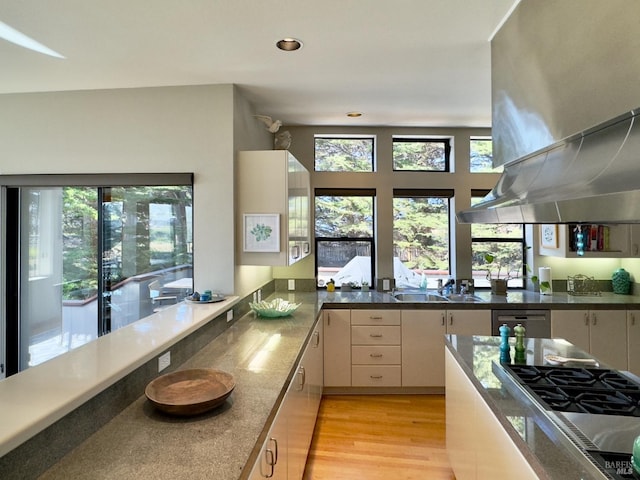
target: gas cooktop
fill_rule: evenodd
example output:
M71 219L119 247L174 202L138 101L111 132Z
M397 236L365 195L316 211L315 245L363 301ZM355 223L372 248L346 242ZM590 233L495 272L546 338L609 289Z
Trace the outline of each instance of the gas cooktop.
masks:
M572 436L582 445L584 450L628 457L632 450L635 437L640 436L640 379L627 372L623 374L617 371L608 369L559 366L537 366L500 363L498 368L510 376L517 388L527 393L542 409L553 412L563 425L568 426ZM593 458L609 462L593 454Z
M628 378L615 371L604 369L516 365L504 365L545 407L555 411L599 414L604 415L618 415L636 417L640 417L640 385Z

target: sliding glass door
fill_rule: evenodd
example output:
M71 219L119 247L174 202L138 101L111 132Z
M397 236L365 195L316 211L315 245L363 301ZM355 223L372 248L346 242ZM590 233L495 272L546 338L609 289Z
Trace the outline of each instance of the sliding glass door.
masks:
M184 287L162 296L177 302L188 292L192 276L192 185L112 186L71 186L23 186L6 188L5 273L7 307L5 311L6 325L7 373L12 374L43 362L153 313L157 308L150 284L161 290L164 285L178 282Z

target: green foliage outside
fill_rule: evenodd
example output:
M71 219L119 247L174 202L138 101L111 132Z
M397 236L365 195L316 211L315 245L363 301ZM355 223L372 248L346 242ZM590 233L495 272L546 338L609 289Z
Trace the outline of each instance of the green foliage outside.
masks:
M373 171L373 153L374 143L373 138L350 138L346 139L334 138L319 138L315 138L315 171L346 172L369 172Z
M393 170L423 171L446 171L445 150L445 141L440 141L402 140L394 139L393 146Z
M102 257L105 272L112 284L131 276L150 272L164 267L192 263L192 257L187 245L190 235L187 225L191 221L186 218L185 207L192 204L192 189L179 186L145 186L141 187L115 187L108 190L108 201L103 202L103 222L104 250ZM76 187L64 187L63 192L62 226L63 230L63 299L86 299L97 294L98 280L98 190L94 188ZM155 206L167 205L173 220L151 218L149 211ZM123 273L123 265L127 265L127 273ZM130 243L128 247L123 246L125 241Z
M315 237L322 237L339 238L343 237L356 238L368 238L373 237L373 197L355 196L317 196L315 202Z
M448 198L442 198L430 197L428 198L394 198L394 229L393 233L394 245L394 254L410 269L449 270L449 257Z
M473 173L488 173L495 172L492 162L493 162L492 151L492 139L472 139L470 142L470 171Z

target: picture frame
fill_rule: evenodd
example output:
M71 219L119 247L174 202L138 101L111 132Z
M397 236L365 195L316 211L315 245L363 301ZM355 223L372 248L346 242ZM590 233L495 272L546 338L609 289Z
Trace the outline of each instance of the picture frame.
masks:
M280 214L243 214L243 221L244 230L243 241L243 252L269 252L276 253L280 252Z
M542 248L557 249L558 247L558 224L540 224L540 244Z

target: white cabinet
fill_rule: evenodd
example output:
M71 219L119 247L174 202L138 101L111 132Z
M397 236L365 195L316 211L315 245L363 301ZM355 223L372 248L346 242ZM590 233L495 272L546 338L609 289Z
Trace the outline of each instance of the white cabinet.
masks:
M288 471L287 442L287 427L288 407L286 397L278 411L274 419L259 456L249 476L250 480L258 480L264 478L269 478L277 480L287 480Z
M302 480L304 470L322 394L323 369L322 364L323 360L322 353L322 323L318 323L305 350L289 389L286 401L288 417L287 428L287 461L288 479Z
M445 358L446 366L446 444L449 461L457 480L496 479L535 479L539 478L493 412L471 382L450 352L446 350ZM485 442L481 439L491 439Z
M640 375L640 310L629 310L627 313L627 341L628 363L628 370L637 375Z
M444 353L444 335L448 333L471 335L491 335L491 312L487 310L402 310L402 386L416 386L439 387L444 386L445 380Z
M444 334L449 333L468 335L491 335L491 310L433 310L429 309L403 310L374 310L364 309L342 310L323 310L324 341L324 387L444 387Z
M401 387L401 316L399 310L351 310L351 357L352 387Z
M447 334L470 335L482 335L491 336L491 310L447 310L446 312Z
M562 338L583 349L602 361L617 369L626 370L628 366L627 351L627 313L623 310L551 310L551 334L553 338Z
M268 478L291 480L298 480L302 479L322 394L323 362L323 323L318 322L305 349L300 361L296 366L294 375L272 424L259 456L253 468L249 478L253 480Z
M298 261L310 254L310 179L308 170L287 150L270 150L268 151L241 151L238 155L236 178L237 202L236 206L237 218L236 232L239 264L250 265L269 265L288 266ZM278 228L279 242L276 248L279 251L256 251L255 245L249 245L247 241L247 224L251 227L258 217L244 217L248 215L264 214L279 214ZM271 236L277 234L272 230Z
M351 386L351 311L347 309L345 310L323 310L323 317L324 341L324 386L331 387L336 387Z

